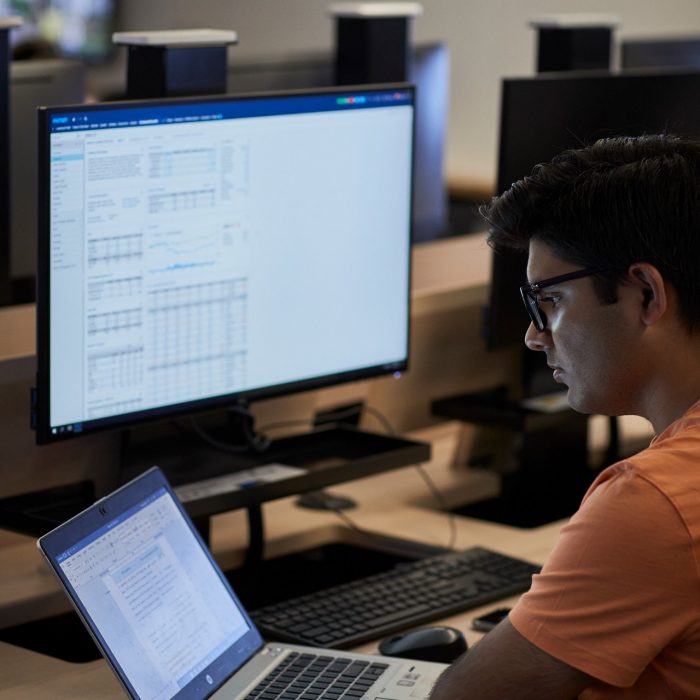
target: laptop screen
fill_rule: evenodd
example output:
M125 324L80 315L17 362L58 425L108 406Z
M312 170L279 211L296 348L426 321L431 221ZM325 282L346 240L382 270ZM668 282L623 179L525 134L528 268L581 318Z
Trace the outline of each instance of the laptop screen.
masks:
M261 644L260 637L158 470L152 470L41 539L39 544L124 685L134 698L153 700L205 698L254 654Z

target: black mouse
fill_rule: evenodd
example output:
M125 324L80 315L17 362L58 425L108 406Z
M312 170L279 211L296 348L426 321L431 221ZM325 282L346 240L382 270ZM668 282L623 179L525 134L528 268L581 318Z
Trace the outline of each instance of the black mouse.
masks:
M386 638L379 643L379 650L382 655L427 661L450 663L467 650L467 643L462 632L455 628L444 626L436 626L432 627L419 628L400 633Z

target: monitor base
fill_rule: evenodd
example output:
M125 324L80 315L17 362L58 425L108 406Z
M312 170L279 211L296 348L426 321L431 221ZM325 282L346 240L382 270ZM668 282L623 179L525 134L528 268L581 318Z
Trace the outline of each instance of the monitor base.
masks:
M230 490L211 494L204 491L202 496L186 501L185 506L206 540L209 516L234 509L255 507L264 502L292 495L317 491L327 486L426 461L430 459L430 444L366 432L350 427L325 426L311 432L271 441L269 448L263 452L254 451L233 455L223 453L202 442L191 432L173 435L171 431L150 440L124 435L120 481L124 483L154 465L160 466L175 487L216 478L238 472L262 468L266 475L258 484L233 479ZM0 499L0 527L34 537L39 537L92 504L98 496L93 482L85 481ZM268 476L274 473L277 466L280 478Z

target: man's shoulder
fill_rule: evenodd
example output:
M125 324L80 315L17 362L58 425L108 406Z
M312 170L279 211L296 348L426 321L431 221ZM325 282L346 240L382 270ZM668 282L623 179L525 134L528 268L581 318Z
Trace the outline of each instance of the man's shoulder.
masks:
M700 468L700 433L695 440L680 447L669 444L651 447L604 470L595 480L585 497L577 516L592 525L603 523L606 529L620 527L620 518L633 529L666 526L674 521L682 527L694 542L700 543Z
M594 482L588 494L605 485L611 486L613 482L632 483L637 479L644 480L663 494L672 497L686 493L690 490L700 490L700 404L699 404L666 430L645 449L620 461L603 470ZM700 510L700 499L695 500Z

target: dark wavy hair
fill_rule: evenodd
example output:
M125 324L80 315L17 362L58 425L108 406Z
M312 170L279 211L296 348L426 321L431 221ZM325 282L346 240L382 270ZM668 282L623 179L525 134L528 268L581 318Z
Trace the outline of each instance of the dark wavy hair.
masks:
M535 238L549 246L557 257L576 265L613 268L621 272L598 277L594 281L602 303L615 303L618 287L631 263L642 262L653 264L677 292L682 320L691 332L700 328L700 140L662 134L637 137L618 137L602 139L587 147L563 152L548 163L537 165L530 175L516 182L506 191L480 209L490 228L489 243L495 250L513 249L527 250L530 240Z

